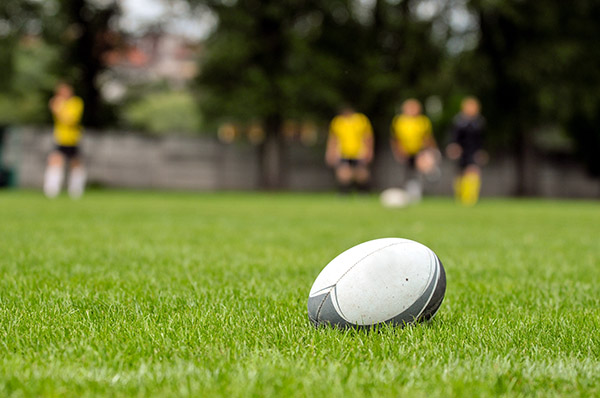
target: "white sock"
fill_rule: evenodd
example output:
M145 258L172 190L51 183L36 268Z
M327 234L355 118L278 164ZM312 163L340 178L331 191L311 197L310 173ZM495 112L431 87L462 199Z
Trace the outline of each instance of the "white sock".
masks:
M63 180L63 168L60 166L49 166L46 170L44 178L44 184L43 188L45 195L49 198L55 198L60 192Z
M407 182L405 187L408 194L411 199L411 201L415 203L420 201L422 197L422 185L420 181L416 179L412 179Z
M85 187L86 177L86 173L84 168L80 166L72 168L70 172L69 179L69 185L68 187L69 195L74 199L80 198L83 194Z

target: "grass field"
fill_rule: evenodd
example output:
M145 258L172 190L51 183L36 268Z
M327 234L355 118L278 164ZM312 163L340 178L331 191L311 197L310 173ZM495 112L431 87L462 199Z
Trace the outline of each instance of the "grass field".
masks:
M428 199L420 206L394 211L381 208L375 196L342 199L333 195L197 194L125 192L92 192L76 203L64 197L51 202L34 192L0 192L0 397L181 396L383 397L600 396L600 203L527 200L486 200L474 209L459 208L449 199ZM314 329L307 319L306 302L309 289L320 270L338 253L365 240L390 236L403 237L423 242L436 252L446 267L448 286L444 303L433 322L403 329L385 328L378 332Z

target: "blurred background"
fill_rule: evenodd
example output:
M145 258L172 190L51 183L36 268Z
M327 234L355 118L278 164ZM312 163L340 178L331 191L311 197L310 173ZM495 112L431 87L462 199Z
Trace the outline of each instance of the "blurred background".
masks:
M349 103L371 119L375 132L374 188L381 189L395 185L400 166L394 163L389 146L390 123L401 102L409 97L419 98L433 124L437 141L442 145L448 140L448 130L465 94L479 97L487 124L485 146L491 158L483 170L483 195L505 195L600 198L600 2L593 0L257 0L1 0L0 11L0 185L41 188L46 158L52 147L52 118L47 104L58 81L68 80L85 103L83 151L91 186L193 190L250 189L331 190L335 187L333 175L323 161L329 122L343 103ZM451 194L454 165L444 160L441 180L426 187L429 194Z

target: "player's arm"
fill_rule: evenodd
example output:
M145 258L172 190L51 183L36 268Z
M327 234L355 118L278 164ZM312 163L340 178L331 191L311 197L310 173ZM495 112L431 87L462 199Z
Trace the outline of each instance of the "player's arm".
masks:
M427 121L427 131L424 146L427 149L437 149L437 144L434 136L432 127L431 123L428 118Z
M398 163L404 163L408 157L401 143L397 138L396 130L396 126L398 121L397 115L392 122L390 133L390 144L394 158Z
M330 131L327 142L325 158L326 164L333 167L339 162L340 158L338 140L337 136Z
M363 139L363 143L364 151L363 161L368 164L372 162L374 151L374 145L373 130L370 123L367 118L365 121L366 123Z
M489 161L489 155L485 149L483 149L484 143L485 121L481 116L480 118L480 133L476 137L476 147L478 148L474 155L476 163L481 166L486 165Z
M60 111L64 104L64 99L61 98L57 96L55 96L50 99L48 104L49 108L54 116L57 117L60 112Z
M458 144L454 142L451 142L446 148L446 154L449 159L454 160L458 159L462 154L462 147Z
M454 160L458 159L462 154L462 146L459 144L460 140L461 130L458 124L455 119L450 132L450 141L446 148L446 154L449 159Z
M396 137L395 127L397 122L397 117L395 117L392 122L390 130L390 145L394 159L398 162L403 163L406 158L406 154L401 145L399 141Z
M403 147L401 143L397 138L392 135L390 139L390 143L393 155L396 161L401 162L399 163L404 163L408 157L406 152Z
M363 142L365 150L364 156L363 158L365 163L370 164L373 158L374 144L374 142L373 135L371 134L364 138Z
M437 144L433 134L430 134L427 138L425 143L425 147L429 149L437 149Z

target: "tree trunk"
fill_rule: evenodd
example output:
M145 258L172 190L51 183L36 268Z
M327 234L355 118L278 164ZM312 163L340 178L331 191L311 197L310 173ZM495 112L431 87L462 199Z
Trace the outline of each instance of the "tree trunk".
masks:
M537 178L536 173L536 162L535 149L533 146L531 139L531 133L528 129L524 129L520 136L516 150L517 157L516 161L517 165L516 170L516 196L534 196L538 194Z
M268 80L270 101L273 101L273 107L264 118L265 139L259 148L259 185L261 189L274 190L285 188L287 170L285 140L282 133L284 108L283 97L279 83L279 77L285 75L286 71L285 61L286 57L286 42L284 20L269 13L259 13L257 20L261 46L261 50L256 58L256 62L263 70ZM277 4L275 0L270 1L263 5L267 8L270 3Z
M269 190L277 190L287 188L287 175L288 170L287 151L285 140L281 131L282 125L282 118L278 115L273 115L266 120L265 125L265 138L259 147L259 188Z
M118 6L115 1L103 9L97 10L92 14L86 11L87 0L71 0L68 4L69 19L82 30L80 36L71 46L68 56L69 66L76 68L79 74L77 83L79 94L84 100L85 108L83 121L85 125L97 127L106 122L105 117L102 113L102 101L100 92L97 85L97 77L104 69L102 55L113 46L107 40L107 34L111 18L118 13Z

